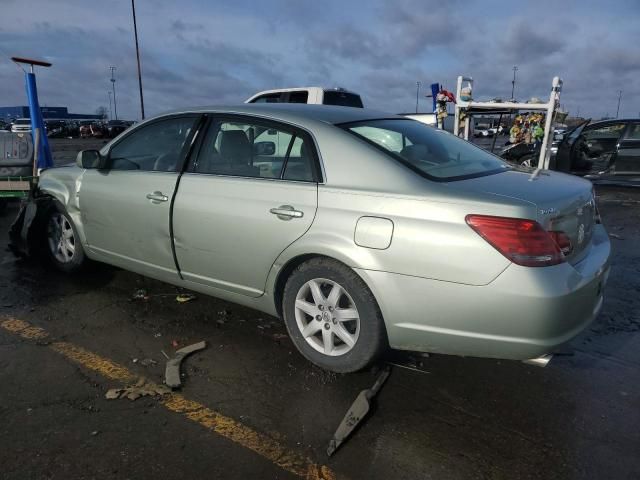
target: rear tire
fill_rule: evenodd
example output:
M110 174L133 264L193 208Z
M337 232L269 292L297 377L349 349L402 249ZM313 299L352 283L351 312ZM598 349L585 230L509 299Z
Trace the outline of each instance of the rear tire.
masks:
M57 269L65 273L73 273L81 270L86 265L87 261L76 227L67 212L56 202L52 202L46 209L42 217L42 222L40 226L41 242L41 251L49 262Z
M289 334L300 353L310 361L324 369L339 373L355 372L366 367L375 361L387 346L386 330L382 316L375 298L364 282L352 269L333 259L318 257L303 263L294 270L288 279L284 289L282 310L286 326Z

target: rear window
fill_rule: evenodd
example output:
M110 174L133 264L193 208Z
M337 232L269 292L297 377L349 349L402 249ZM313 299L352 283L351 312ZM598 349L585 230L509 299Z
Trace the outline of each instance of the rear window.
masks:
M306 91L294 91L289 93L289 97L288 102L291 103L299 103L306 104L308 101L308 91L304 90Z
M433 128L419 122L407 119L385 119L358 122L339 125L344 129L378 148L423 176L436 181L449 181L460 180L499 173L510 168L504 161L480 148L445 131Z
M338 91L325 91L324 93L323 104L328 105L345 106L352 107L363 108L363 104L361 99L359 95L346 92Z

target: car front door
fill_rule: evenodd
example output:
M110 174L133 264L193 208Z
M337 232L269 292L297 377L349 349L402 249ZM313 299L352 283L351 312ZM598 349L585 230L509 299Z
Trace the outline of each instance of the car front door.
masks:
M176 255L181 274L185 280L233 292L255 297L263 293L268 273L280 253L308 230L314 218L317 206L317 183L320 177L318 158L310 134L289 126L248 117L213 117L199 148L199 153L182 177L176 197L173 214L174 236Z
M618 143L625 129L626 124L622 122L613 122L603 125L594 124L587 127L583 130L582 134L574 146L572 161L572 173L596 175L601 177L610 175L612 167L616 160Z
M172 250L170 231L170 207L180 169L190 145L199 116L166 117L138 127L104 152L108 157L106 170L89 169L84 173L79 193L79 202L88 248L93 257L150 276L170 281L178 278Z
M640 122L630 124L619 144L617 156L615 163L615 176L620 177L631 178L635 181L640 181Z

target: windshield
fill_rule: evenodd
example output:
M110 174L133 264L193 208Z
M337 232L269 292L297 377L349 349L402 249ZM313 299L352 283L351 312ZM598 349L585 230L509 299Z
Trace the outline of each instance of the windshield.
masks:
M14 123L17 125L27 125L31 123L29 119L17 119Z
M328 105L345 106L352 107L363 108L363 104L361 99L359 95L341 91L330 91L324 91L323 104Z
M498 173L510 168L504 161L472 144L444 131L433 128L419 122L407 119L385 119L365 121L340 125L341 127L363 139L389 154L418 173L428 178L439 181L448 181L459 180Z

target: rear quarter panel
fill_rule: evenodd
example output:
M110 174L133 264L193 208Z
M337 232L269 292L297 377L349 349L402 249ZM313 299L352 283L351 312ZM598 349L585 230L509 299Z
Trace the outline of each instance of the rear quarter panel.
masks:
M382 271L472 285L484 285L492 281L509 265L509 261L489 245L466 224L465 216L470 213L496 213L496 205L464 202L457 203L429 198L412 198L360 192L352 192L322 186L319 190L319 205L315 221L307 233L287 250L288 255L315 253L331 256L354 268ZM366 215L388 219L393 223L393 232L390 245L383 249L363 247L356 244L354 237L358 220ZM516 207L502 205L501 215L517 216L523 212Z

